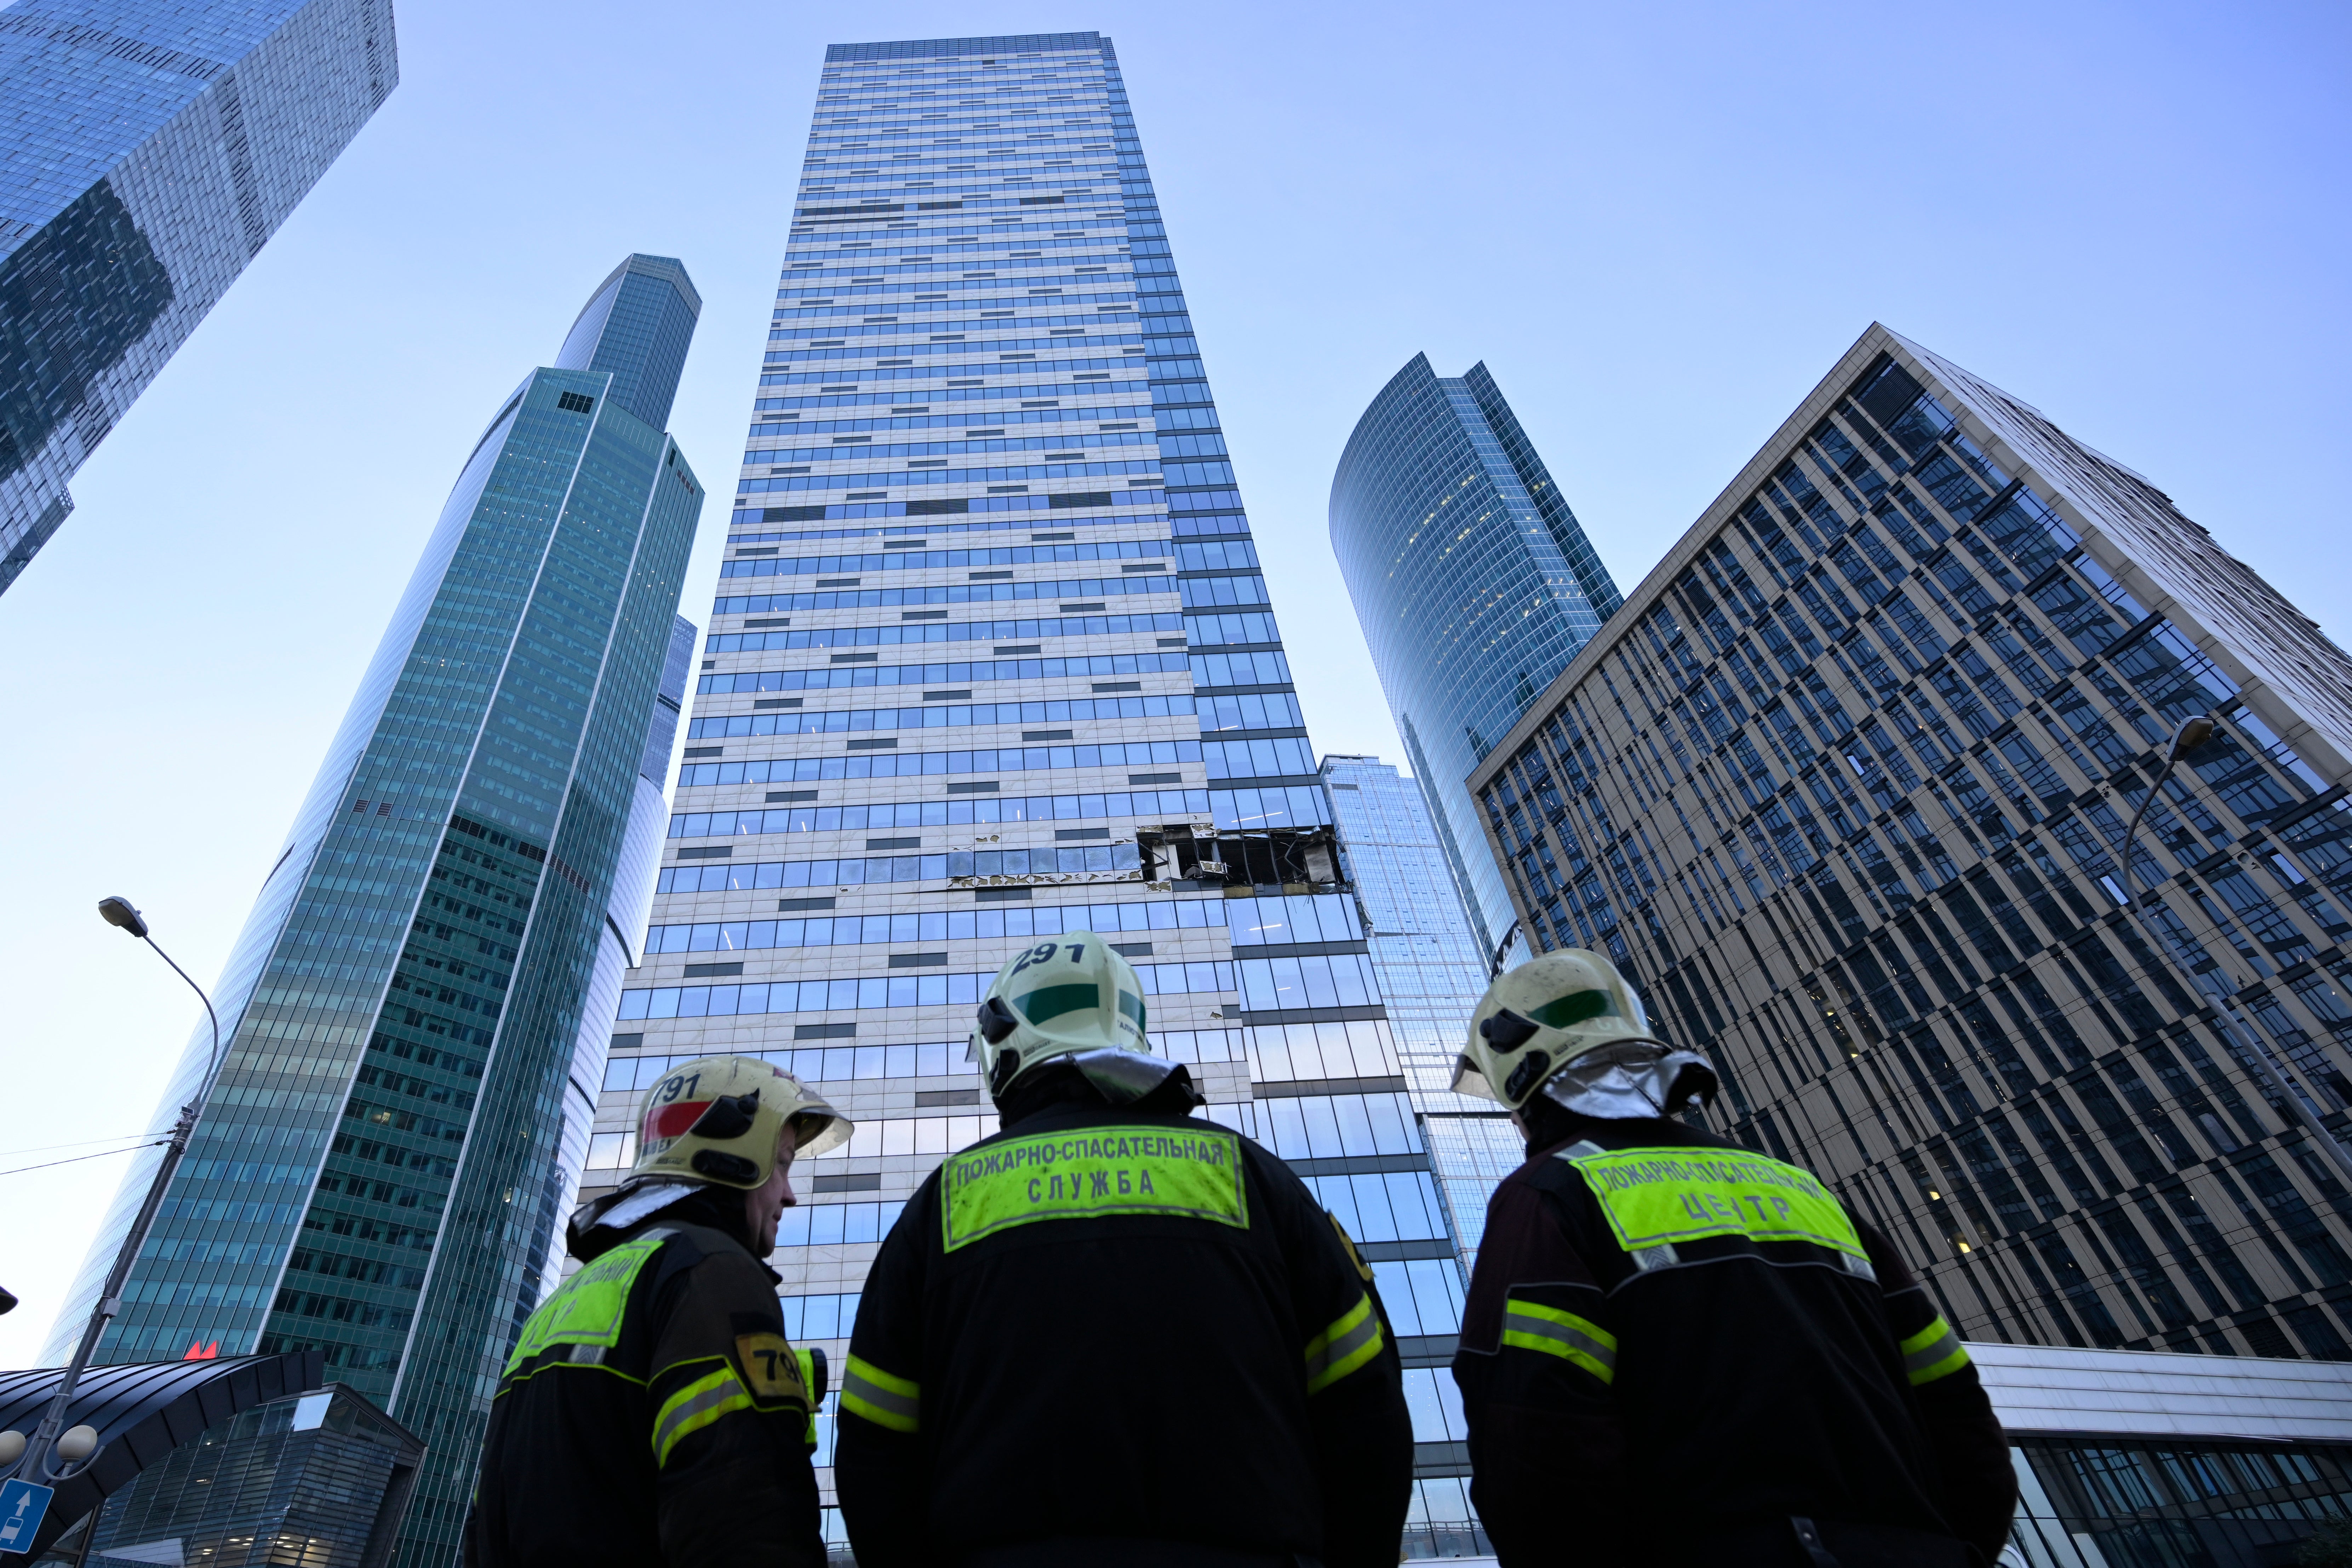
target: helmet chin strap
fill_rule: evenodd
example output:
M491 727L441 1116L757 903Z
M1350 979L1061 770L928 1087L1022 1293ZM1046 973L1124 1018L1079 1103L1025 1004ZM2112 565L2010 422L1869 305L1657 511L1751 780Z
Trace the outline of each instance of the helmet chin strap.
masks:
M1180 1065L1160 1058L1116 1048L1100 1048L1069 1054L1066 1058L1113 1105L1131 1104L1157 1089L1181 1068Z
M1646 1043L1629 1043L1586 1054L1549 1078L1538 1090L1549 1100L1576 1113L1608 1120L1659 1118L1687 1108L1692 1100L1711 1104L1718 1089L1717 1075L1710 1064L1697 1053Z

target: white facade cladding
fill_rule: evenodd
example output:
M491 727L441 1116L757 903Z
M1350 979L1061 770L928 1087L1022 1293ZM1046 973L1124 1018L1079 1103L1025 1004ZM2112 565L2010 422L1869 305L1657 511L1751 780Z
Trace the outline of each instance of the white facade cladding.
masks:
M671 1061L754 1051L816 1083L859 1124L849 1145L801 1169L776 1257L789 1333L840 1359L877 1240L940 1158L998 1128L964 1042L987 978L1036 939L1084 928L1106 933L1143 979L1156 1047L1192 1067L1215 1120L1255 1136L1293 1164L1362 1247L1402 1345L1422 1447L1409 1550L1421 1556L1474 1544L1450 1377L1462 1280L1275 623L1109 40L1075 34L836 46L828 52L763 363L642 963L625 981L583 1191L608 1189L634 1158L633 1107ZM830 1407L817 1456L829 1500Z

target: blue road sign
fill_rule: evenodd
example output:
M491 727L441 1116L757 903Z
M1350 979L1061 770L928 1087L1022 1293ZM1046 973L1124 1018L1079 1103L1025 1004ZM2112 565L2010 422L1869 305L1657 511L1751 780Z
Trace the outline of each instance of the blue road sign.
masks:
M53 1496L53 1489L19 1479L0 1483L0 1552L28 1553Z

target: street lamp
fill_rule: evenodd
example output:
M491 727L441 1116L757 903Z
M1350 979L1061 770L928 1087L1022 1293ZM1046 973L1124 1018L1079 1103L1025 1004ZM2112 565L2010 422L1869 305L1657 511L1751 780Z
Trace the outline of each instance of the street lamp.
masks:
M2216 1013L2229 1038L2256 1065L2272 1092L2278 1096L2289 1112L2347 1179L2352 1179L2352 1152L2333 1136L2279 1071L2259 1037L2240 1019L2233 1005L2227 998L2216 997ZM2161 767L2155 772L2145 797L2128 823L2121 849L2125 901L2145 931L2152 924L2138 911L2131 852L2134 836L2163 782L2183 756L2208 742L2217 727L2210 716L2199 714L2183 721L2175 732ZM2177 960L2180 957L2168 932L2158 931L2158 938Z
M195 1092L181 1111L165 1142L165 1152L141 1209L126 1235L65 1375L38 1427L28 1440L15 1432L0 1433L0 1471L10 1470L37 1485L48 1485L80 1473L96 1453L98 1434L89 1426L64 1427L74 1393L109 1322L120 1312L121 1291L166 1191L188 1148L197 1118L221 1062L221 1043L216 1013L201 987L153 942L142 914L126 900L115 895L100 900L98 910L106 921L145 942L199 994L210 1021L214 1050Z

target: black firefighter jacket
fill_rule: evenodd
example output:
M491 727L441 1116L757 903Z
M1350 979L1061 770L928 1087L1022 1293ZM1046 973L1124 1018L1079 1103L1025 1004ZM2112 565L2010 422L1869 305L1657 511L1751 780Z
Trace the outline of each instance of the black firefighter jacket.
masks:
M1134 1105L1114 1110L1069 1067L1049 1067L1007 1095L1003 1133L950 1156L908 1205L868 1274L843 1378L835 1471L845 1523L862 1568L954 1568L958 1564L1182 1565L1319 1561L1332 1568L1391 1568L1409 1500L1412 1442L1398 1355L1368 1268L1290 1169L1244 1135L1186 1114L1196 1098L1181 1075Z
M463 1558L471 1568L823 1568L818 1493L810 1460L808 1372L785 1339L773 1276L741 1240L740 1194L726 1191L689 1197L621 1231L594 1225L595 1205L572 1224L572 1250L584 1264L528 1322L494 1396Z
M1793 1518L1814 1521L1828 1556L1842 1564L1964 1563L1968 1542L1990 1563L2004 1542L2016 1491L2006 1443L1965 1350L1895 1249L1809 1173L1670 1120L1592 1120L1544 1107L1535 1127L1545 1145L1491 1197L1454 1368L1469 1427L1474 1504L1506 1568L1552 1565L1823 1563L1799 1538Z

